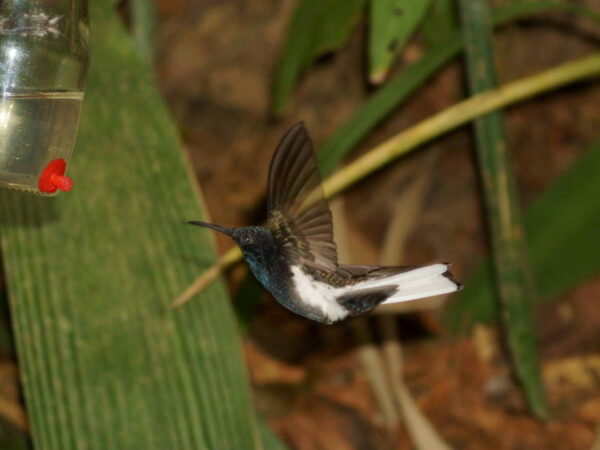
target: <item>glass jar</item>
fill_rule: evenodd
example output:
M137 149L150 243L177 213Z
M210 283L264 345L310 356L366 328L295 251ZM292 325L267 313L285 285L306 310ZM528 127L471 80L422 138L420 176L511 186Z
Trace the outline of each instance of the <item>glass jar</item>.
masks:
M71 183L64 173L72 154L76 138L83 96L83 91L89 56L89 31L86 0L0 0L0 186L28 192L49 195L55 194L59 190L69 190Z

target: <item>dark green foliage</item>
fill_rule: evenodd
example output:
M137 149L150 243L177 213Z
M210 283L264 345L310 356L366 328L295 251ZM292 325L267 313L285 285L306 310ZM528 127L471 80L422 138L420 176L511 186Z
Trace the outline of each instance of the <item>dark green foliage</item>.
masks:
M274 76L272 97L273 109L277 114L284 108L288 101L299 77L310 64L319 56L337 49L344 43L348 35L356 23L365 4L366 0L302 0L297 5L288 28L287 37Z
M320 170L324 176L331 174L335 168L356 146L361 140L400 105L442 67L458 55L462 47L462 38L459 32L452 33L439 45L426 52L424 56L414 63L406 67L373 94L366 101L320 148L318 154ZM583 8L577 8L565 2L555 1L528 1L524 2L516 2L494 9L492 16L492 21L495 27L501 26L532 14L554 9L571 11L600 23L600 17Z

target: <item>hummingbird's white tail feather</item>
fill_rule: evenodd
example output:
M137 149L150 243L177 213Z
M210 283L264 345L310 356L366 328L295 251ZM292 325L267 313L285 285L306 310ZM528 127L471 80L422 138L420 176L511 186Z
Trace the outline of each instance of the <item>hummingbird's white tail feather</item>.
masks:
M448 264L439 264L431 265L373 280L369 280L359 284L355 287L366 288L389 285L397 285L397 290L382 304L386 304L422 298L454 292L461 289L463 287L454 280L448 271Z

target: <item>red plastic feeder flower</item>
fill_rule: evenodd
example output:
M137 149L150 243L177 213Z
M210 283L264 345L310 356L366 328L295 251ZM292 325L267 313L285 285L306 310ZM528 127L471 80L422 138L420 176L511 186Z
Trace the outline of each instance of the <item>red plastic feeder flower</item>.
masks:
M67 191L71 189L73 183L71 178L64 176L66 167L66 163L64 159L60 158L51 161L44 169L38 179L38 188L41 193L54 193L59 189L63 191Z

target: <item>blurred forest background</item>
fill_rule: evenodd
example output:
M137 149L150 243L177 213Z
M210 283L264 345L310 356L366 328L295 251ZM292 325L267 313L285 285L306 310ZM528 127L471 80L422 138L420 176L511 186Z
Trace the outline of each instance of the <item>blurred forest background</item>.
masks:
M305 72L280 118L273 120L271 86L291 15L298 2L261 0L250 2L160 2L156 67L161 89L181 128L213 222L237 226L263 221L266 170L277 141L290 124L304 119L318 148L379 89L366 80L368 24L363 15L338 51L322 56ZM600 420L600 279L592 278L547 303L535 306L535 324L539 339L542 374L552 419L544 424L532 417L510 373L510 363L495 326L478 325L465 337L449 336L436 310L396 316L396 327L403 345L405 382L422 410L446 441L457 448L590 448ZM370 346L381 349L390 338L378 317L370 317L358 332L352 323L323 327L293 316L266 297L249 324L245 348L258 407L277 434L294 448L409 448L410 435L399 419L405 411L395 403L382 407L382 390L392 397L394 387L378 380L379 365L360 352ZM343 236L336 232L342 256L354 263L377 264L386 252L398 255L395 264L417 264L441 259L453 262L453 270L464 282L489 251L471 127L461 127L351 188L333 208L337 228L342 220ZM508 148L515 167L520 203L525 209L596 140L600 131L600 84L592 82L566 88L513 106L505 114ZM494 36L495 67L500 85L597 51L600 37L598 24L571 12L546 10L502 26ZM458 57L438 71L359 143L351 158L467 96L464 61ZM408 41L392 71L397 74L425 55L445 29L430 17L418 34ZM236 296L245 270L240 266L229 273L229 285L236 302L244 302L243 294ZM596 1L572 3L600 13ZM216 236L221 252L231 247L228 239ZM572 238L596 239L591 235ZM511 3L498 1L496 7Z
M463 294L384 309L367 317L331 326L314 324L283 309L258 287L241 264L226 271L226 280L243 338L243 351L257 411L282 444L299 449L465 448L600 449L600 227L600 83L594 78L515 103L490 122L461 126L435 139L350 187L332 201L340 259L349 263L398 265L448 261L466 287ZM480 23L467 1L432 0L423 11L402 10L414 32L398 37L392 32L382 38L393 59L375 68L370 28L376 8L368 2L292 0L215 1L157 0L155 11L136 11L132 4L120 3L119 12L154 71L159 90L177 126L211 221L228 226L256 225L264 219L267 168L274 149L285 129L303 119L318 149L337 151L343 161L320 154L328 175L398 133L472 95L585 57L600 50L600 7L597 0L570 2L490 2L492 12L514 4L525 5L492 34L493 64L486 57L485 9ZM496 306L488 307L498 288L482 264L497 244L490 216L493 195L482 182L478 161L485 160L486 141L513 161L517 204L522 208L534 282L533 294L517 280L516 297L522 287L524 303L497 319ZM364 111L381 89L457 36L467 42L484 44L454 57L422 71L431 73L407 92L406 100ZM28 428L19 396L16 358L9 351L0 363L1 412L6 437L22 436ZM320 37L318 26L329 27L332 37L326 44L301 43L300 34ZM295 51L298 69L285 88L285 60L291 67ZM218 254L228 251L232 242L216 234ZM294 35L293 16L304 7L308 12ZM367 122L372 124L344 143L343 135ZM193 298L179 309L181 314L201 299ZM206 267L193 266L198 276ZM481 81L481 71L493 74ZM381 1L389 9L396 3Z

